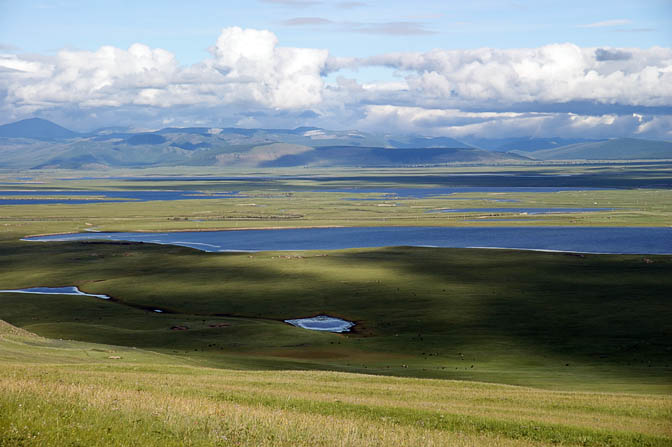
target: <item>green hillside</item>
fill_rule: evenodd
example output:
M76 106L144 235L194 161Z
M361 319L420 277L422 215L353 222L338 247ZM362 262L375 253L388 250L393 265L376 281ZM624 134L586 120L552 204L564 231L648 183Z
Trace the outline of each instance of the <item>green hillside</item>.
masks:
M0 154L3 158L3 169L82 169L196 166L229 168L242 167L280 167L303 166L338 167L348 166L365 167L387 166L394 167L425 165L439 165L449 163L496 163L505 161L530 160L526 157L509 153L493 152L472 148L416 148L412 149L350 146L310 146L279 141L260 144L231 144L226 141L213 141L206 143L197 138L192 141L164 140L149 141L143 138L126 141L96 141L89 139L81 139L70 142L42 142L34 140L10 140L0 141Z
M85 292L112 295L112 301L76 296L3 293L0 300L0 319L46 337L125 345L193 358L204 364L226 368L315 369L451 379L462 379L567 389L663 391L669 389L670 325L668 299L672 284L669 257L613 256L591 255L580 257L557 253L418 248L361 249L325 252L205 253L186 248L140 244L88 242L39 244L6 240L0 245L4 267L0 277L0 289L75 285ZM319 314L338 316L358 323L353 335L308 332L288 325L281 320Z
M241 371L200 367L178 356L116 346L37 338L0 322L0 444L9 446L84 445L151 446L387 446L395 445L456 446L665 446L672 440L668 423L672 401L666 396L553 391L478 383L390 377L315 371Z
M557 148L524 153L524 155L541 160L619 160L672 159L672 142L657 141L629 138L620 138L603 141L575 144Z

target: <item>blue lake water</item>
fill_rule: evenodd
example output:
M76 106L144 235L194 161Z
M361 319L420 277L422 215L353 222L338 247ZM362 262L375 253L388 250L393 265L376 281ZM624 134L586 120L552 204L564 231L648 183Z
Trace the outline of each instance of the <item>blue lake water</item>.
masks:
M69 287L43 287L8 290L0 290L0 293L14 293L37 294L67 295L89 296L107 300L111 298L108 295L83 293L77 287L71 286Z
M324 315L320 315L315 317L297 319L283 320L287 323L304 329L322 331L341 333L344 332L349 332L350 330L355 324L352 322L337 318Z
M91 240L130 241L185 246L209 252L244 251L320 250L395 246L424 246L466 248L501 248L599 253L648 254L672 254L672 228L666 227L356 227L341 228L319 228L156 233L84 233L35 237L23 239L29 241L66 241Z
M52 204L77 204L100 203L127 202L136 201L141 202L166 200L170 201L174 200L240 198L247 197L235 191L230 192L202 193L195 191L149 191L145 190L139 191L84 191L56 190L22 191L9 190L0 192L0 205ZM54 196L61 196L67 198L48 199ZM97 196L101 199L86 197ZM76 197L85 197L80 200Z
M461 209L439 209L426 211L429 213L449 213L468 212L491 213L524 213L532 215L541 214L564 213L600 212L601 211L612 211L612 208L463 208Z
M400 188L390 188L381 187L377 188L336 188L321 189L317 191L330 192L368 194L382 194L390 198L424 198L462 193L549 193L565 191L606 190L610 188L576 187L454 187ZM350 200L358 200L353 198Z

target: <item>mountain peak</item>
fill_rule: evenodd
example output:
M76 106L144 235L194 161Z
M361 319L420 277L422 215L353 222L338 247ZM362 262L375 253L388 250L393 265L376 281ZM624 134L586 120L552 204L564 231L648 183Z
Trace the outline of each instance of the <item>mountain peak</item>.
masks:
M56 124L48 120L40 118L30 118L0 126L0 137L9 138L28 138L44 140L66 139L78 136L77 133Z

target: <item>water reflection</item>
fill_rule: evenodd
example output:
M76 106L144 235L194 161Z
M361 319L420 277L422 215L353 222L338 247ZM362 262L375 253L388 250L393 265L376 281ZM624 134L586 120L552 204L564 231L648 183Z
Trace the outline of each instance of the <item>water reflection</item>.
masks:
M334 332L338 333L345 332L349 332L351 327L352 327L356 324L345 320L324 315L315 316L315 317L285 320L285 322L304 329L322 331Z

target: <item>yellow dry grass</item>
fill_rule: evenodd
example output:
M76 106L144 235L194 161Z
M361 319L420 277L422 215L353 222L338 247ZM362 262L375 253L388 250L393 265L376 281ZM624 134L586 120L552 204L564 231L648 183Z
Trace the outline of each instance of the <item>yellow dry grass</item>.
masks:
M0 408L6 414L0 421L0 445L69 445L98 439L100 445L226 445L293 446L544 446L557 436L561 445L639 445L666 445L672 438L669 421L672 414L672 399L668 396L636 395L609 393L561 392L483 383L386 377L311 371L239 371L214 369L174 364L167 355L158 364L155 355L138 350L138 361L101 359L87 363L44 363L6 362L0 373ZM539 429L539 439L516 430L517 426ZM96 345L78 344L80 349L96 349ZM598 442L589 436L594 432L605 438ZM457 423L438 424L444 417ZM568 430L569 436L564 440L562 430ZM582 442L582 430L588 434Z

